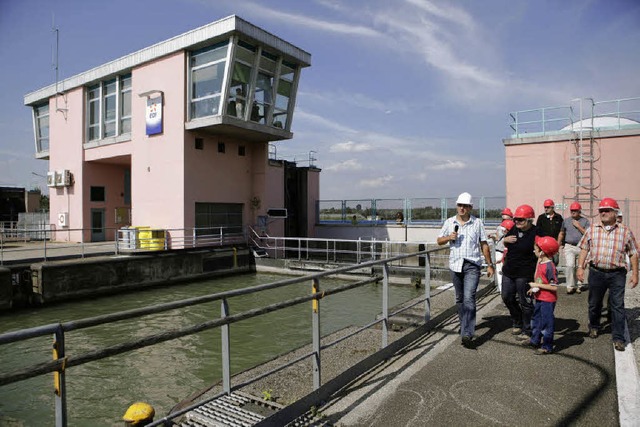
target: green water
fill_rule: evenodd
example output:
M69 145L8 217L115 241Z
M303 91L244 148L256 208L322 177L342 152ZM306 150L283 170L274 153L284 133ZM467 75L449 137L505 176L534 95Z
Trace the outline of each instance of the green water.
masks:
M154 406L158 415L164 415L178 402L221 378L219 329L214 329L68 369L66 377L69 426L122 426L121 417L128 406L135 401L146 401ZM282 280L283 276L268 274L251 274L160 288L10 313L0 317L0 333L35 326L83 318ZM231 325L231 370L235 373L256 365L311 341L311 315L309 302ZM188 326L220 317L220 302L214 302L66 333L66 356L77 356L91 350L171 329ZM0 426L54 426L53 374L0 387ZM372 284L322 299L321 305L321 322L323 335L351 325L363 325L373 320L381 307L381 285ZM4 372L51 360L52 337L41 337L0 347L0 369ZM306 282L281 288L230 299L229 304L231 314L309 294L311 283ZM420 291L411 286L392 286L390 293L390 305L394 305L420 295ZM324 278L321 282L322 289L327 289L344 283Z

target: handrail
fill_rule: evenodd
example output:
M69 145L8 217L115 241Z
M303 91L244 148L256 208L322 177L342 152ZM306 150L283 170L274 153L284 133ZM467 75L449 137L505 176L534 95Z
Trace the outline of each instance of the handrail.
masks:
M430 254L447 248L443 247L396 256L381 260L375 260L314 273L302 277L290 278L241 289L232 290L213 294L72 321L45 325L0 334L0 345L21 341L55 333L54 345L56 349L55 354L62 356L49 362L35 364L7 373L0 374L0 386L9 384L50 373L55 373L58 393L55 398L56 404L56 426L67 426L65 381L66 369L195 333L219 327L223 330L222 336L223 388L227 393L256 381L265 375L252 379L242 384L232 386L229 374L230 354L230 344L228 340L228 330L229 326L240 321L259 316L288 307L312 301L312 313L314 320L312 330L313 351L305 357L312 357L317 364L314 368L314 389L321 386L321 351L340 342L338 341L321 346L319 324L316 318L320 315L320 302L323 298L372 283L382 281L383 286L382 299L382 314L381 318L364 327L360 328L359 332L377 323L382 323L381 331L383 347L387 346L388 307L389 280L388 273L389 263L410 257L425 256L425 312L424 317L427 322L430 318ZM78 355L70 355L64 351L65 333L91 327L218 300L222 302L222 317L181 328L165 330L133 340L105 347ZM304 282L309 280L313 283L312 294L252 309L232 315L227 315L229 300L235 297ZM383 266L383 276L369 278L331 289L320 291L320 279L326 277L377 265ZM181 415L183 410L157 421L150 425L159 425L163 422Z

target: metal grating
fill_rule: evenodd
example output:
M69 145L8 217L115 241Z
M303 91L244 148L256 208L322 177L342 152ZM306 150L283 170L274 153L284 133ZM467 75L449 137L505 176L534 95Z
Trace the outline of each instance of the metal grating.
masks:
M213 401L207 403L187 413L184 418L178 425L182 427L249 427L254 425L268 416L280 410L282 406L272 402L265 401L245 393L235 391L229 395L225 395Z

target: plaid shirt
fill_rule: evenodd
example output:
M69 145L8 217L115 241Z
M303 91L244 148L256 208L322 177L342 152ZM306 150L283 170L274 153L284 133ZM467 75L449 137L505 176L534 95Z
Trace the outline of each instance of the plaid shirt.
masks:
M629 228L623 224L615 223L608 232L601 223L588 227L578 245L580 248L589 251L587 261L602 269L627 268L626 255L632 256L638 253L638 246L633 234Z
M482 256L479 242L488 241L483 223L477 218L473 216L463 225L458 222L456 216L447 219L443 225L438 237L444 237L454 232L455 225L459 226L457 240L450 243L449 267L452 271L461 273L464 260L466 260L480 266L482 265Z

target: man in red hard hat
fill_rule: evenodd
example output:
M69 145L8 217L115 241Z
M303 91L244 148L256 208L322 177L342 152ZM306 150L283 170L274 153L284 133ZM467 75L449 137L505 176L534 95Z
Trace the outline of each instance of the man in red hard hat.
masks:
M581 205L577 202L573 202L570 206L570 211L571 217L564 219L560 233L558 237L558 244L563 248L565 261L565 273L567 281L566 294L581 293L584 285L580 280L576 282L577 258L579 257L580 251L578 244L586 230L590 226L589 220L581 215Z
M562 216L555 212L555 202L551 199L546 199L543 204L544 209L544 213L539 215L536 221L536 226L538 227L541 236L550 236L557 240L561 229L563 221ZM558 265L559 260L559 256L557 253L553 258L554 265Z
M626 256L629 255L632 273L629 283L632 289L638 284L638 246L632 231L624 224L615 222L619 207L617 201L611 198L603 198L599 205L600 222L589 227L579 243L581 251L578 263L577 280L584 280L584 268L585 262L589 262L589 295L588 299L589 333L590 338L596 338L599 333L604 294L609 290L609 299L612 318L612 337L615 350L624 352L626 344L625 335L625 313L624 308L625 286L627 271Z

